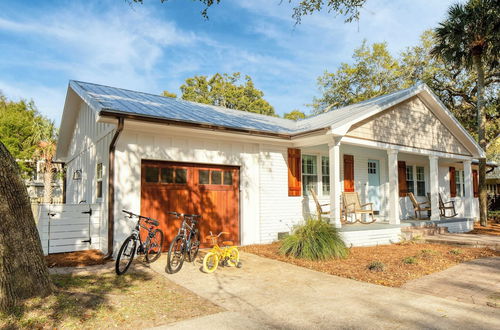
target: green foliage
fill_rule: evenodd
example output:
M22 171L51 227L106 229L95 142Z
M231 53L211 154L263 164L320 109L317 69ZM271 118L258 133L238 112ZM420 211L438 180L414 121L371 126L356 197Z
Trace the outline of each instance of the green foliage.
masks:
M450 254L455 255L459 255L463 253L462 250L458 249L453 249L449 251Z
M336 228L322 220L313 219L309 219L302 225L297 226L291 234L283 240L280 249L280 253L298 258L313 260L325 260L331 258L344 258L348 256L349 251L339 234Z
M418 262L417 258L413 256L409 256L409 257L402 258L404 259L402 260L404 264L416 264Z
M306 118L306 117L305 113L299 110L292 110L291 112L287 113L286 113L282 116L286 119L295 120L295 121Z
M385 264L379 261L374 261L367 265L367 269L371 271L377 271L379 272L384 271L385 267Z
M264 94L261 90L255 88L254 84L250 76L245 76L243 80L238 72L231 75L217 73L211 77L203 76L196 76L186 79L185 83L180 87L182 94L182 99L195 102L220 106L233 109L274 116L275 115L274 108L263 98Z
M446 63L441 59L429 55L435 43L433 31L427 31L422 34L419 44L408 48L397 57L393 57L389 52L385 43L376 43L370 46L364 42L359 48L354 51L353 64L342 63L335 72L326 72L318 78L318 85L321 95L313 100L313 112L318 113L332 110L411 86L415 84L424 82L431 88L460 122L473 136L477 136L476 97L476 73L467 71L463 68L456 68ZM485 94L486 134L487 140L491 141L500 134L499 93L500 72L497 67L485 70Z
M34 103L23 100L16 102L8 99L0 93L0 139L12 155L18 162L24 176L28 176L33 170L24 160L30 160L37 157L40 153L40 149L39 145L40 141L55 141L56 135L56 130L53 122L41 115L37 110Z
M438 251L431 249L422 249L420 252L420 257L421 257L425 259L429 259L433 257L434 256L438 255Z
M166 90L165 89L162 93L162 96L166 97L177 98L177 94L176 94L172 92L170 92Z

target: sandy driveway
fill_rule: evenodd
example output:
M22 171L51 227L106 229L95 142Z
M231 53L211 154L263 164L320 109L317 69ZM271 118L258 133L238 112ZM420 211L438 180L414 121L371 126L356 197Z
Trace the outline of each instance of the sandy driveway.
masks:
M211 329L276 328L294 329L309 328L371 328L398 329L417 328L472 329L500 329L500 309L469 304L394 288L385 287L347 279L318 272L249 254L242 253L241 258L244 264L243 269L222 268L211 274L205 274L200 271L200 264L186 264L178 274L170 275L164 273L165 259L163 258L152 265L153 269L165 275L169 279L224 308L227 312L196 319L187 320L169 326L173 328L186 329L200 327Z

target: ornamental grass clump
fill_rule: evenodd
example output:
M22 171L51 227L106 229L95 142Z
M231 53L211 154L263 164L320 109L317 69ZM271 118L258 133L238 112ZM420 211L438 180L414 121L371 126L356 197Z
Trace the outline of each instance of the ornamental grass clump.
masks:
M308 219L304 224L296 227L290 235L283 239L280 249L280 253L285 255L303 259L314 260L324 260L332 258L347 258L349 251L339 234L336 228L320 219Z

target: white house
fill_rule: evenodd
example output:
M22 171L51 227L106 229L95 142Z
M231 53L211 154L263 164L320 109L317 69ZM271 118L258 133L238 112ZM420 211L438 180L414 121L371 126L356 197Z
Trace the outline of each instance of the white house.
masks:
M120 243L130 231L131 223L124 219L120 210L127 209L158 219L169 240L176 233L179 222L166 216L166 211L201 214L203 218L200 226L202 233L229 231L233 239L243 245L271 242L316 209L307 189L313 188L323 202L331 204L330 221L341 228L341 193L346 190L358 192L362 202L373 202L379 224L361 226L365 229L386 224L386 240L397 240L402 225L413 216L413 207L405 192L410 190L422 201L430 192L431 208L430 220L439 221L438 192L446 200L454 200L458 216L444 223L465 221L467 229L478 213L473 180L477 175L471 160L484 156L484 152L426 85L420 85L298 121L294 121L90 83L70 81L61 124L56 158L66 164L67 172L66 203L102 203L107 231L100 239L108 245L107 252L117 251ZM357 244L378 244L384 240L371 239ZM356 235L350 237L347 224L343 229L348 240Z

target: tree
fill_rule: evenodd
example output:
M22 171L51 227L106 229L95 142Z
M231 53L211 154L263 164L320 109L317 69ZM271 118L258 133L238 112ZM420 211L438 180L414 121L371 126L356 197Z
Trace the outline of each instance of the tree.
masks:
M345 22L350 22L359 19L359 11L366 1L367 0L292 0L288 0L288 3L296 3L293 7L292 12L293 10L292 18L295 18L296 24L300 24L302 17L316 13L325 10L330 13L334 13L339 14L345 17ZM221 0L197 0L205 6L201 13L204 18L208 20L208 9L214 5L220 4ZM139 3L143 3L144 0L133 0L133 2ZM169 0L159 0L163 3Z
M240 73L233 73L232 75L215 73L212 77L202 76L196 76L186 79L185 83L180 87L182 94L181 98L185 100L201 103L214 105L239 110L257 113L267 115L275 115L274 108L263 98L264 94L261 90L256 89L250 76L247 76L242 80Z
M43 253L33 215L31 209L28 194L16 162L3 143L0 141L0 310L7 311L17 304L20 300L36 296L45 296L51 293L52 289L48 271L43 257Z
M484 89L485 85L485 68L494 68L498 66L498 58L500 51L500 7L497 0L470 0L464 5L459 3L451 6L448 11L448 16L435 30L435 45L432 51L433 55L458 68L464 68L468 70L474 70L477 76L476 97L478 142L481 147L486 150L487 143L485 133ZM486 170L486 159L482 157L479 161L479 189L480 221L482 226L487 226L487 194L485 182ZM500 75L495 78L500 78Z
M306 118L306 117L305 113L299 110L292 110L291 112L287 113L286 113L282 116L286 119L294 120L295 121Z
M332 73L325 71L323 75L318 78L318 85L322 95L313 99L313 112L319 113L356 103L381 95L389 93L401 88L402 83L401 70L399 63L389 52L386 43L374 43L371 47L367 45L366 41L363 41L362 45L354 51L353 57L354 61L352 65L345 63L341 63L340 68L336 72Z
M177 94L175 93L170 92L166 90L165 89L162 93L162 96L166 97L177 98Z

